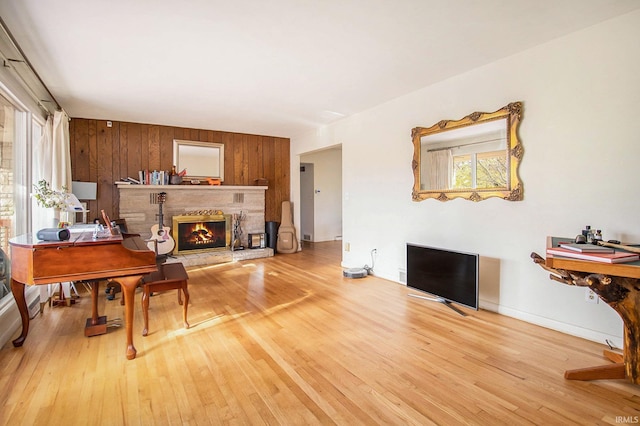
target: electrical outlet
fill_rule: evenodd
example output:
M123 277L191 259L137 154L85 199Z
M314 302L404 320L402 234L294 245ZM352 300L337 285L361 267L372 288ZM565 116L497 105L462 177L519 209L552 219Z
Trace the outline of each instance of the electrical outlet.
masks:
M348 242L346 242L344 247L344 251L347 252L351 251L350 250L350 243Z
M595 303L595 304L599 303L599 296L589 288L586 288L585 297L585 301L591 303Z

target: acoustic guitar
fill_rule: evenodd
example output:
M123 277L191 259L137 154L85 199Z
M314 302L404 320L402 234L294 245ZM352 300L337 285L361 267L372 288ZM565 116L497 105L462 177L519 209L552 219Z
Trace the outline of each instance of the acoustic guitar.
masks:
M166 200L166 193L164 192L155 194L151 194L151 204L159 204L158 224L154 224L151 228L151 240L148 244L149 249L155 251L157 245L157 255L163 255L171 253L175 247L175 242L170 233L170 227L164 226L163 219L163 211L162 207Z

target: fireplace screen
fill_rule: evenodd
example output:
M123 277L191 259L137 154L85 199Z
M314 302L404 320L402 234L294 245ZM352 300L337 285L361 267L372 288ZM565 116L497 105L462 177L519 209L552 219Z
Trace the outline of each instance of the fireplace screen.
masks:
M175 253L190 253L213 250L222 250L230 248L231 234L231 215L183 215L183 216L173 216L173 235L176 245Z

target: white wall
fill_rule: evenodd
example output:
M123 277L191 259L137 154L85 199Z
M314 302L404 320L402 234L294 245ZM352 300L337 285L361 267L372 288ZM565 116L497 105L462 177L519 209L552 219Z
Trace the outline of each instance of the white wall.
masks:
M584 289L567 286L550 280L547 272L533 264L529 256L532 250L544 256L546 235L575 236L586 224L603 230L604 238L640 243L637 164L640 157L640 57L637 44L640 37L640 15L637 11L539 46L412 93L326 127L314 133L292 139L292 195L298 197L298 154L342 143L343 173L343 239L352 249L343 253L343 266L352 267L369 263L371 248L378 248L375 274L396 282L405 264L405 242L412 242L479 253L484 270L480 286L481 307L597 341L609 338L622 345L622 321L605 303L591 304L584 302ZM477 203L459 199L443 203L436 200L410 201L413 178L411 169L412 149L410 130L416 126L430 126L442 119L458 119L474 111L494 111L512 101L524 101L524 114L519 133L525 150L520 170L524 188L524 201L514 202L492 199Z
M314 164L314 213L313 242L332 241L342 235L342 149L338 147L307 154L301 157L301 162Z

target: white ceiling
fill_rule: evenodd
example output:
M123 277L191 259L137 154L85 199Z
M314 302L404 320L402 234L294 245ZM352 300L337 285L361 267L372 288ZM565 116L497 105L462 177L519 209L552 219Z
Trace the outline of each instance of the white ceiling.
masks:
M210 0L0 0L0 15L42 80L71 117L124 121L291 137L353 114L463 72L640 7L639 0Z

